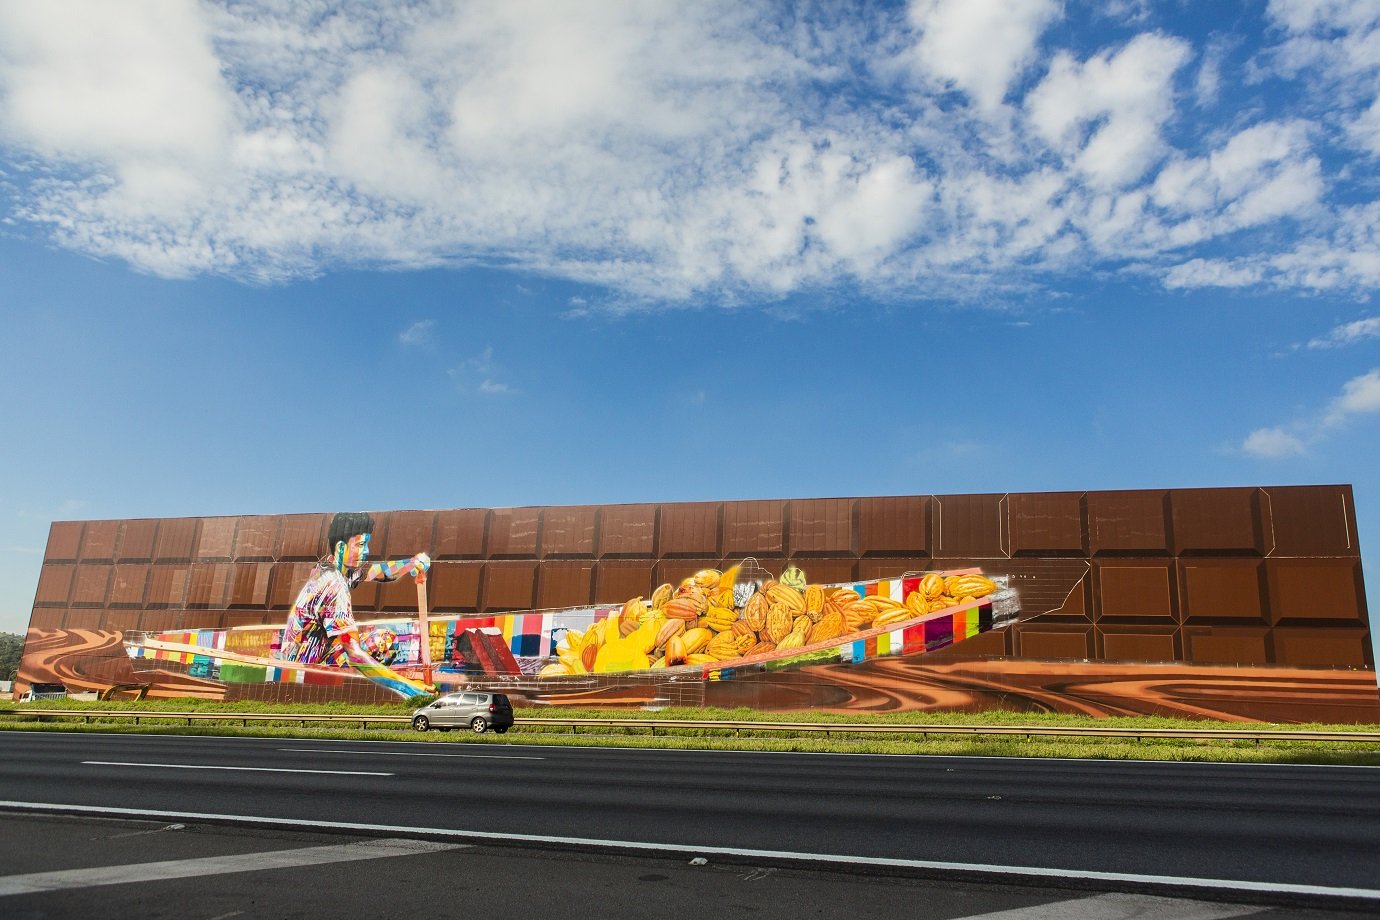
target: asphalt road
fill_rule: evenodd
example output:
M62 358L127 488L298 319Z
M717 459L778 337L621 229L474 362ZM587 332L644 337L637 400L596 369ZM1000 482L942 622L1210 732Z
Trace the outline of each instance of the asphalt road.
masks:
M983 879L1010 876L1033 883L1137 888L1132 876L1181 881L1189 889L1216 880L1224 891L1308 886L1368 890L1380 888L1380 770L1368 768L777 754L543 747L504 744L394 743L0 732L0 797L11 807L24 803L127 810L152 818L239 816L299 829L313 827L484 844L505 843L673 858L709 857L715 864L822 865L874 874L891 872Z

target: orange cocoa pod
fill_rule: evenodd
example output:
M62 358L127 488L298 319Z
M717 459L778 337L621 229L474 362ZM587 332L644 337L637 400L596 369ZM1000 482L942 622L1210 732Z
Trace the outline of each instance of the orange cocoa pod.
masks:
M668 601L661 609L668 618L694 621L698 617L699 611L693 600L686 597L677 597Z
M766 626L766 637L773 641L778 643L792 631L793 625L793 618L788 610L783 607L774 605L769 608Z
M937 574L930 573L923 576L920 583L920 590L923 591L927 601L933 601L943 594L944 584L943 578Z
M746 622L742 620L738 620L733 623L730 630L736 637L747 636L751 636L755 642L756 638L756 631Z
M754 594L745 604L743 610L743 619L755 630L760 631L765 627L770 606L769 602L765 595L759 592Z
M822 611L824 602L824 593L822 588L817 585L807 585L804 597L807 613L816 613Z
M675 635L670 638L666 646L665 661L668 666L681 664L685 663L688 654L686 650L685 644L681 636Z
M776 644L767 640L760 641L745 653L744 657L751 657L770 653L776 649Z
M807 643L812 644L818 642L822 642L836 638L843 634L845 630L844 618L838 614L830 614L825 616L816 624L812 627L807 635Z

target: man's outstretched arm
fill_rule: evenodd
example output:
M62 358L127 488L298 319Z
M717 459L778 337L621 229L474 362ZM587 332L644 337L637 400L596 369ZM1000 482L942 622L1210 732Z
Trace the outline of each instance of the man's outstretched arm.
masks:
M412 697L436 693L435 688L406 678L376 660L360 645L357 634L354 630L337 635L336 637L352 665L364 676L370 680L405 697Z
M363 581L386 582L394 581L409 574L429 571L431 560L428 554L424 552L405 560L397 560L372 563L368 568Z

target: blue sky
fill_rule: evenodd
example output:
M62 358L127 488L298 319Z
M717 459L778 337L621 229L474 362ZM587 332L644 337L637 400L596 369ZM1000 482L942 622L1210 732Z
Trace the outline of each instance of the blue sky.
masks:
M26 625L50 520L65 519L884 494L1353 483L1370 582L1380 579L1380 315L1372 296L1380 281L1380 5L1342 2L1064 3L1042 0L925 0L866 8L756 3L301 4L44 2L0 4L0 383L5 389L0 475L0 630Z

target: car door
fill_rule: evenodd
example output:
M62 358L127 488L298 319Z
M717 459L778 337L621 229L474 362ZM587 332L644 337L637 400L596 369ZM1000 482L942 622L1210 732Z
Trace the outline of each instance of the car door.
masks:
M462 694L451 694L439 699L433 713L432 722L439 726L451 726L463 723L463 709L461 701Z

